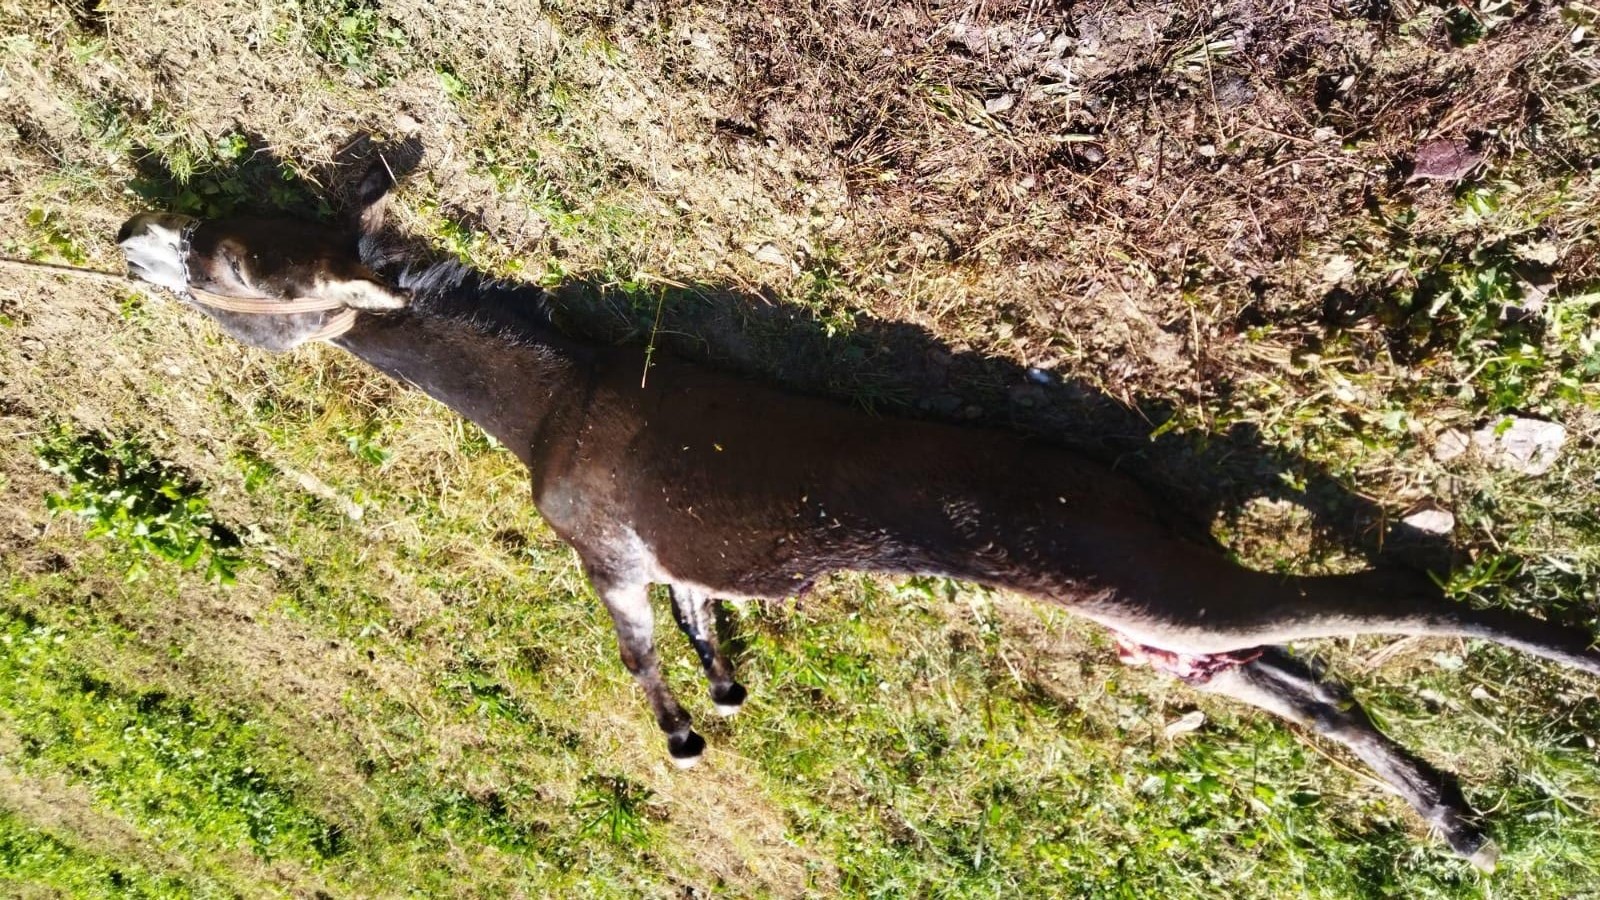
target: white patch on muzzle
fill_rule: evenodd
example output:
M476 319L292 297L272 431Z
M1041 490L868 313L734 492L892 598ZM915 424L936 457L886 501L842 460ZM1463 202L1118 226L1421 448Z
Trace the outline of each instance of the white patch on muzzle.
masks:
M146 213L134 217L123 227L126 236L118 243L127 258L130 274L149 283L168 288L181 294L188 291L188 276L183 239L183 231L195 221L193 217L169 213Z

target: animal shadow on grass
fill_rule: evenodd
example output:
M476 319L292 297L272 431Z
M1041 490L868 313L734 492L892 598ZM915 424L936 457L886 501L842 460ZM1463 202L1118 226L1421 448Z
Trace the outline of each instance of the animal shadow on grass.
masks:
M600 279L575 277L549 292L553 316L567 332L599 341L641 344L800 392L853 402L876 413L1012 429L1095 458L1144 483L1156 496L1169 498L1172 523L1201 540L1209 540L1209 524L1255 498L1291 501L1307 510L1320 537L1402 566L1447 573L1455 556L1449 541L1400 524L1379 504L1350 490L1320 464L1270 445L1254 427L1243 423L1213 434L1161 429L1178 411L1159 398L1126 405L1082 381L1028 369L1014 361L952 347L920 326L858 315L847 333L828 326L813 311L769 295L712 283L652 286L645 296ZM384 145L358 133L330 162L302 171L273 154L258 137L245 136L245 147L180 179L155 153L142 156L132 189L152 207L203 216L280 215L325 221L334 218L372 161L380 158L399 180L419 165L423 154L417 140ZM420 261L442 257L420 234L384 236ZM529 285L528 303L540 303L539 288Z
M134 164L136 173L128 188L153 209L208 218L242 215L283 216L329 223L347 204L355 183L379 150L398 181L402 179L422 162L422 143L413 139L379 146L366 134L353 135L329 162L300 167L291 164L269 149L262 136L248 132L233 132L203 157L187 161L183 175L160 153L142 147L136 150Z

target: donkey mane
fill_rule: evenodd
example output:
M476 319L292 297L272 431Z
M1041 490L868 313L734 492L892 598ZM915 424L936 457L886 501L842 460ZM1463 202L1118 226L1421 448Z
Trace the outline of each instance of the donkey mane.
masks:
M362 263L410 294L408 309L413 315L463 324L484 335L524 346L546 343L560 333L551 320L550 294L537 285L507 281L479 271L458 260L437 260L436 252L425 243L396 231L386 223L386 211L395 180L395 167L406 173L420 160L420 148L406 146L393 161L372 165L355 187L350 219L354 231L356 254Z
M393 275L395 284L411 294L410 311L416 315L462 323L486 335L522 344L546 342L555 327L551 319L550 294L539 286L502 280L477 271L460 262L452 260L417 266L408 265Z

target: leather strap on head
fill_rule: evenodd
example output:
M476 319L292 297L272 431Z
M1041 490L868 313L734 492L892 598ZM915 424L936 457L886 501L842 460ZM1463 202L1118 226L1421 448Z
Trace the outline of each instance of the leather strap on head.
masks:
M291 314L334 310L343 308L345 304L341 301L323 298L309 297L286 300L277 300L262 298L238 298L221 295L191 287L189 291L192 300L204 306L223 311L250 314Z
M352 328L358 315L356 310L347 308L342 301L324 298L308 297L285 300L275 300L263 298L234 298L190 287L185 292L190 300L198 304L215 310L245 314L280 315L341 310L337 315L331 317L306 340L327 341L342 335ZM178 251L183 270L183 279L186 284L190 281L187 263L193 234L200 223L196 220L185 226L181 234Z
M306 341L329 341L349 331L356 322L358 311L346 307L341 301L322 298L299 298L292 300L274 300L259 298L232 298L197 289L191 288L187 293L190 300L200 305L216 310L253 315L279 315L340 310L336 315L329 317L317 331L307 337Z
M307 341L330 341L348 332L354 325L358 317L358 312L353 309L345 309L327 320L320 329L308 337Z

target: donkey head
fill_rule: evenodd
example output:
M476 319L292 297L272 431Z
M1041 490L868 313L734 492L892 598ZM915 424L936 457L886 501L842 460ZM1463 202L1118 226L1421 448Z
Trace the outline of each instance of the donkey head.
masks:
M278 219L243 217L205 220L173 213L142 213L124 223L117 237L133 276L171 290L216 320L227 333L246 344L274 351L284 351L310 340L333 338L349 328L357 311L390 311L406 306L407 293L388 285L363 262L360 252L361 229L377 227L377 205L392 182L384 180L379 190L371 177L363 185L363 201L356 217L360 229L341 229Z

